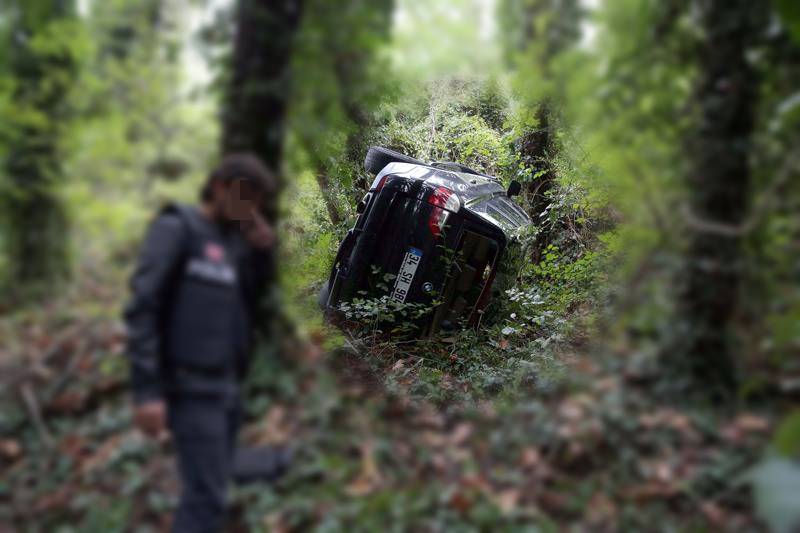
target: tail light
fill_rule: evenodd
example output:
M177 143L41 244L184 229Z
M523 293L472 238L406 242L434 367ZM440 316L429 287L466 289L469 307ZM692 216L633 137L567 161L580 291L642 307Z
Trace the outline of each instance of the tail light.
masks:
M438 238L442 232L449 216L450 212L457 212L460 208L460 201L457 195L451 190L444 187L437 187L427 199L427 202L435 206L432 210L428 222L428 227L432 235Z
M376 177L372 184L370 188L370 190L375 190L375 192L377 192L381 190L385 184L389 175L387 174L380 177Z

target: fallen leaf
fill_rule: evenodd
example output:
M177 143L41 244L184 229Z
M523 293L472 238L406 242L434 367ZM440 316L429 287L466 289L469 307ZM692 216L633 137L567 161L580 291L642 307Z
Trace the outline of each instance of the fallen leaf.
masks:
M538 449L534 447L526 447L522 452L519 463L521 467L526 468L532 468L537 466L541 461L541 455Z
M639 502L661 499L670 499L676 496L679 492L678 488L671 484L667 484L653 481L640 485L627 488L622 493L625 498Z
M708 521L714 526L721 529L725 524L726 512L718 505L710 500L702 503L700 507L701 511Z
M766 418L751 414L742 414L735 420L734 424L741 430L745 432L765 432L769 430L770 424Z
M742 414L735 419L730 423L723 427L720 432L724 439L736 444L740 444L746 440L749 434L756 433L762 433L769 430L770 425L768 419L751 414Z
M439 429L443 428L445 424L445 420L441 413L433 409L432 407L425 405L414 417L414 421L418 427L426 427L435 429Z
M287 409L279 405L270 408L262 420L254 430L252 436L252 443L259 446L274 445L282 445L287 443L290 439L292 435L292 429L289 418Z
M497 493L492 496L492 500L500 509L503 513L507 514L513 511L518 505L521 495L520 489L507 489Z
M102 443L96 451L83 460L79 468L82 475L85 475L100 467L105 466L111 458L115 450L117 450L123 439L128 434L117 434L112 436Z
M79 461L83 457L92 451L91 450L86 439L80 435L74 434L70 434L61 439L58 445L58 449L65 455L71 458L75 461Z
M361 447L361 470L357 477L346 486L345 491L349 496L364 496L372 492L382 484L382 477L378 469L374 454L374 443L370 440L366 440Z
M34 513L41 514L53 511L53 510L65 507L69 502L76 488L69 485L64 485L55 491L41 496L32 506L32 510Z
M68 390L61 393L48 403L47 407L48 411L57 414L74 414L79 413L85 408L87 400L87 395L82 391L72 390Z
M556 514L563 512L568 507L569 503L568 497L566 495L554 492L544 491L539 496L538 500L543 509L551 513Z
M450 437L450 441L453 446L458 446L466 442L473 433L473 428L471 424L464 422L462 422L455 427Z
M456 489L451 495L448 501L448 505L452 508L458 511L463 514L467 513L471 508L473 503L471 499L462 491Z
M17 440L8 438L0 439L0 457L7 461L14 461L20 457L21 457L23 451L21 446Z
M596 527L613 523L617 515L617 508L614 502L603 492L596 492L591 498L588 503L587 520L591 525Z

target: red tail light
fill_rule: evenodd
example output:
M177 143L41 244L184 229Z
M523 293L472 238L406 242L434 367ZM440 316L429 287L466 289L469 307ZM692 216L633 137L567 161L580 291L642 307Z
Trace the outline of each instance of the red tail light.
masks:
M381 190L385 184L389 175L387 174L379 178L377 176L376 178L373 182L372 186L370 187L371 191L373 188L376 192Z
M437 187L428 198L427 202L438 207L456 212L460 209L460 202L457 196L454 195L453 191L444 187Z
M442 232L449 216L450 212L457 212L460 207L460 201L453 191L444 187L437 187L427 199L427 202L435 206L432 210L428 222L428 227L432 235L438 238Z

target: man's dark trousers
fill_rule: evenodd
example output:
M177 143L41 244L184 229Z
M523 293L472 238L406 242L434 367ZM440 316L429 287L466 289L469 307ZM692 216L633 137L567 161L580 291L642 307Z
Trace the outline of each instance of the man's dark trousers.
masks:
M170 429L172 433L182 485L182 494L173 524L173 533L218 533L224 529L227 489L230 479L237 432L240 423L241 411L238 399L209 396L179 395L168 400L168 412Z

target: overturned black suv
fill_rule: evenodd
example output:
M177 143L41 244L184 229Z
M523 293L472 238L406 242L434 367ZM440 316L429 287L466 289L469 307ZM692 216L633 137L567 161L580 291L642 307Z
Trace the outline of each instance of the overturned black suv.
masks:
M418 310L411 319L415 333L425 336L467 325L478 326L491 297L506 289L516 275L516 258L524 257L519 240L531 223L530 217L509 197L519 194L520 184L513 181L507 192L497 179L452 162L425 163L400 153L380 147L371 147L365 159L365 169L376 176L369 190L357 207L359 217L340 245L328 280L320 294L320 303L329 318L339 323L347 321L347 311L354 301L376 300L398 309L413 306Z

